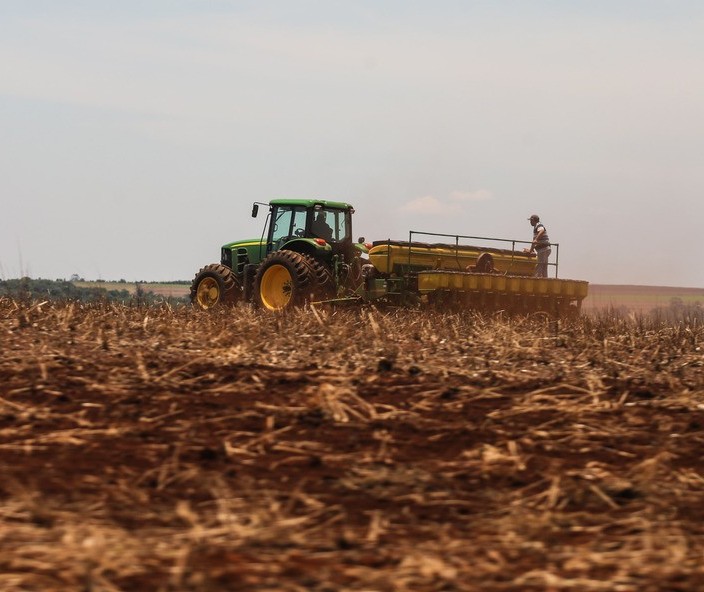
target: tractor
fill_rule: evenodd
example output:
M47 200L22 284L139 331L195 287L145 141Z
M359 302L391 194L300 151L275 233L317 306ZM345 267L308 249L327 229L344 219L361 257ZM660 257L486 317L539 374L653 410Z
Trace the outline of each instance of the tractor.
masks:
M257 217L260 206L268 207L268 216L260 239L235 241L222 246L220 263L205 266L195 275L190 292L191 302L200 309L210 309L222 304L233 304L240 301L249 302L269 310L284 310L318 300L329 300L355 291L361 285L362 259L370 245L365 244L363 238L352 241L352 217L354 210L350 204L335 201L296 199L276 199L267 204L253 203L252 217Z

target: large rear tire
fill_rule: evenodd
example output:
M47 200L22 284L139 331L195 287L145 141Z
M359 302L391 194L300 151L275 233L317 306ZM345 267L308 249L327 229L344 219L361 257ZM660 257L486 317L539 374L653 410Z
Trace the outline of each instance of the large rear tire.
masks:
M191 303L196 307L204 310L208 310L218 306L235 304L241 297L242 293L241 286L233 271L229 268L220 264L211 264L202 268L196 275L191 285L190 294Z
M256 303L267 310L276 311L282 311L303 305L311 300L316 289L317 281L313 270L309 263L309 258L299 253L287 250L273 252L262 262L257 271L254 283L254 295Z
M306 257L307 262L312 269L316 282L313 298L317 301L322 301L331 299L335 297L337 292L332 271L326 266L318 260L311 257Z

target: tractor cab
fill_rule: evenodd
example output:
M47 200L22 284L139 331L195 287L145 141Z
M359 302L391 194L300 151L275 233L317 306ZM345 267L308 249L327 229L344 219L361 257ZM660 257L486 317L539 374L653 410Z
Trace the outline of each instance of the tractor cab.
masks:
M352 242L352 218L353 208L348 204L333 202L305 200L273 200L270 204L270 216L266 239L262 242L267 254L285 247L289 249L308 252L324 250L337 251L336 245ZM253 212L256 216L257 208Z

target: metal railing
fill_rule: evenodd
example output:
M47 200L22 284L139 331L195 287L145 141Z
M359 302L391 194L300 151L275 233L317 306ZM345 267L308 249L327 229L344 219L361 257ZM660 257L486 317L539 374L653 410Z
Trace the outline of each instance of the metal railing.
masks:
M485 241L510 244L512 253L516 253L516 245L531 245L532 241L486 237L463 235L455 235L411 230L409 233L409 269L411 264L413 237L420 235L425 236L442 237L454 240L455 256L458 262L459 268L459 261L460 247L464 248L473 247L479 250L493 247L484 247L477 245L460 245L460 239L474 240L479 241ZM548 267L554 267L555 278L558 278L559 252L559 243L555 243L551 242L549 246L554 247L555 258L554 262L548 262ZM387 254L390 258L390 249ZM515 259L513 255L511 261ZM449 248L453 245L447 245Z

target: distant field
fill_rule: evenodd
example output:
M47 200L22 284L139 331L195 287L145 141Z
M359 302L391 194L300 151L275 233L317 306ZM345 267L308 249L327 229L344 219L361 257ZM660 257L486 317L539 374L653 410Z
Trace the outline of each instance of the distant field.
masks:
M625 308L634 312L647 312L659 307L668 308L674 298L679 298L684 305L692 305L699 303L704 307L704 288L687 288L658 286L610 285L590 284L588 297L584 300L582 309L586 312L611 308Z
M627 309L634 312L647 312L658 307L669 307L673 298L679 298L684 305L690 305L699 303L704 307L704 288L691 288L656 286L616 285L589 284L589 294L583 304L583 311L590 312L612 308L621 309ZM151 292L162 296L178 298L189 296L190 282L170 283L151 282L138 284L127 282L87 282L73 282L78 287L100 287L110 290L127 290L131 293L135 293L137 284L146 292Z
M83 282L72 282L76 287L87 288L103 288L107 290L126 290L134 294L139 286L146 292L151 292L161 296L178 298L188 296L190 289L190 282L174 283L166 283L152 282L144 283L124 282L96 281L85 281Z

